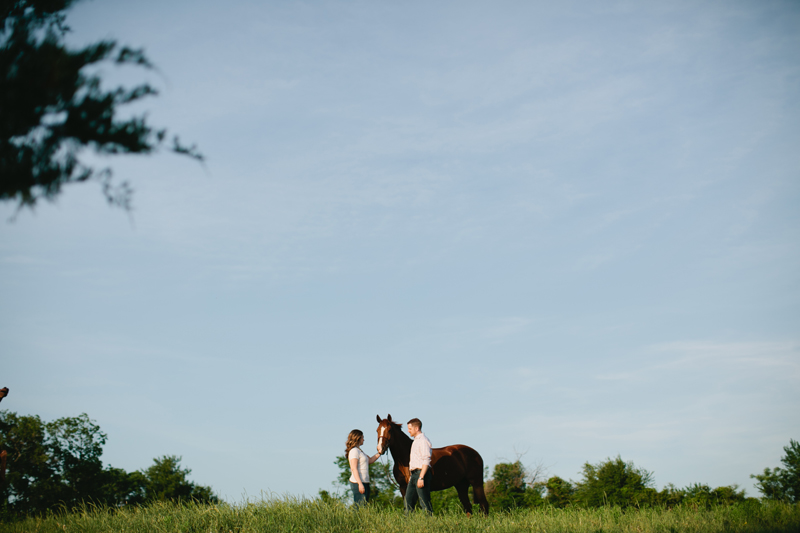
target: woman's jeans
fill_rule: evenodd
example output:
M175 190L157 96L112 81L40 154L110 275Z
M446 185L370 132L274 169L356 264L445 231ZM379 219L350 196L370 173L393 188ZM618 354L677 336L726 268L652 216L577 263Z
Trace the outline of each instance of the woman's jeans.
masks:
M358 507L363 505L367 503L369 499L370 493L370 483L363 483L365 491L363 495L359 491L359 487L357 483L350 482L350 487L353 493L354 507Z

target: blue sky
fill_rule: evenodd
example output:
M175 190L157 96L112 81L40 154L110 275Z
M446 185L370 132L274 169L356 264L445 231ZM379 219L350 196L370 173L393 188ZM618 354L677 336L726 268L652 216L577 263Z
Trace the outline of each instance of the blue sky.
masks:
M656 484L738 484L756 496L749 475L777 465L790 438L800 439L800 301L800 105L800 6L795 2L309 2L94 0L77 4L68 17L74 46L105 38L144 48L159 72L101 68L108 82L152 81L162 94L124 113L141 113L202 149L205 165L164 152L150 157L92 158L135 189L133 213L107 207L96 184L69 186L57 201L14 215L15 205L0 205L0 340L2 384L12 389L2 408L50 419L87 413L109 434L103 460L128 471L147 467L157 455L180 454L196 480L233 502L265 493L315 496L318 489L330 489L348 431L360 427L374 450L375 414L421 418L433 445L469 443L489 465L515 459L577 481L582 464L619 456L655 473Z

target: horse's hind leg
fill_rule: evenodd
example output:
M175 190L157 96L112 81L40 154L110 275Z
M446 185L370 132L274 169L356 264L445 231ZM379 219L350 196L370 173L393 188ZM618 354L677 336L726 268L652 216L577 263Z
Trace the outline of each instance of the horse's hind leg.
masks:
M472 505L469 499L468 488L469 490L469 482L465 480L455 485L459 499L466 514L471 516L472 510Z
M475 502L480 505L481 510L483 514L488 516L489 512L489 504L485 494L482 481L479 483L473 484L473 494Z

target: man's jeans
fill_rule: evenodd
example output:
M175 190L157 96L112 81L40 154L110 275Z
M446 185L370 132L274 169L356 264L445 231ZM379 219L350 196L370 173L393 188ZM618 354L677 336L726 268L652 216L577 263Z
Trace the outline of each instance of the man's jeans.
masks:
M405 499L405 509L406 513L414 511L415 506L418 500L422 509L428 512L428 514L432 514L432 508L430 494L430 485L432 477L432 471L429 467L424 478L424 488L418 488L417 483L421 470L419 469L411 471L409 483L406 490Z
M370 494L370 483L363 483L365 490L364 495L359 492L358 484L350 482L351 491L353 492L354 507L358 508L357 507L365 505L368 502Z

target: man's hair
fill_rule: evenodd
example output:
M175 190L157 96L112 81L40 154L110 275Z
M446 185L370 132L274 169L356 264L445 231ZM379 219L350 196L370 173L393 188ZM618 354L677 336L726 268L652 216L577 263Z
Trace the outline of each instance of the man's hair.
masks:
M417 418L413 418L407 422L407 424L415 426L418 430L421 430L422 426L422 422Z

